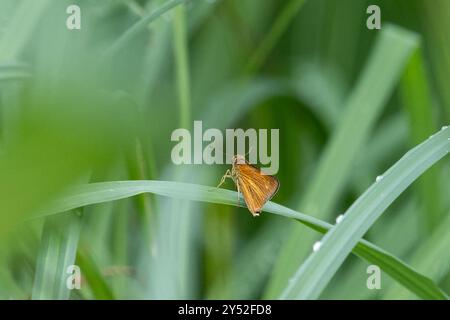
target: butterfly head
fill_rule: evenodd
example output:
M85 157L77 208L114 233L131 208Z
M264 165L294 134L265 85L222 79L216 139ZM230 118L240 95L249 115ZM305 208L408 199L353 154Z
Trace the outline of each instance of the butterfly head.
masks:
M245 157L241 155L234 155L232 159L233 164L246 164Z

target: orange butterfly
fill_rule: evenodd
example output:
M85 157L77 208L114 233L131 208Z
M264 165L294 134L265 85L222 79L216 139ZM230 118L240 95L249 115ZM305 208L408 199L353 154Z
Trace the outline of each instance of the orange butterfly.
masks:
M242 193L246 204L253 216L259 216L264 205L268 201L275 195L279 188L280 184L276 177L268 175L263 175L260 170L260 169L248 163L243 155L235 155L233 158L231 171L228 169L217 187L219 187L225 182L226 178L231 178L234 182L237 188L238 196L239 198L239 193Z

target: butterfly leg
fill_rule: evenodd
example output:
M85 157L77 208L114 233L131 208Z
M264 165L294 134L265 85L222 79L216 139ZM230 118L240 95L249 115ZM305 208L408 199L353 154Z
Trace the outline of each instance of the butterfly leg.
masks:
M228 169L225 173L221 179L220 183L218 184L216 188L218 188L225 182L226 178L232 178L231 171Z
M240 201L238 200L240 200L239 196L240 192L240 188L239 183L236 183L237 191L237 203L239 207Z

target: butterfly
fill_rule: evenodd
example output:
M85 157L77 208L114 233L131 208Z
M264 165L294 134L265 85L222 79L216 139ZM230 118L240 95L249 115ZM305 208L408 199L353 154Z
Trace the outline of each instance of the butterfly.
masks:
M268 201L275 195L279 188L280 184L278 180L275 176L267 175L262 174L260 169L248 163L243 155L234 155L232 161L232 170L228 169L222 178L218 186L219 187L224 183L227 178L231 178L234 182L237 188L238 196L239 201L239 193L242 193L245 202L249 210L253 216L259 216L264 205Z

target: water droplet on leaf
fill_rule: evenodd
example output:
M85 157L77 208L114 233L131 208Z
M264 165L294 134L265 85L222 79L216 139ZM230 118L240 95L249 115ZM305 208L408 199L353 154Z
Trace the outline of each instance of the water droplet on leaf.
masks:
M316 252L320 249L321 245L321 241L318 241L314 243L313 246L313 251Z

